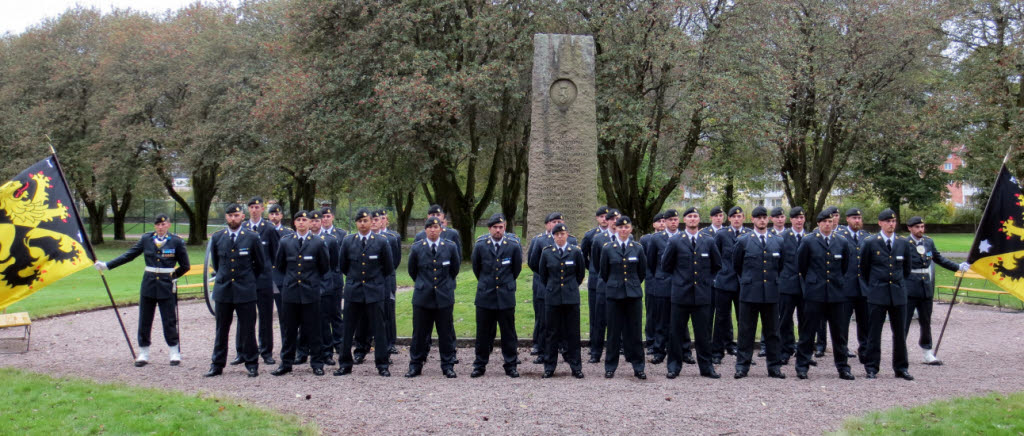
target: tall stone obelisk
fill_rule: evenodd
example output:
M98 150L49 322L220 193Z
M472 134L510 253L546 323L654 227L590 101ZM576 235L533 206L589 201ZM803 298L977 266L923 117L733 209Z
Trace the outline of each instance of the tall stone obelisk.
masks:
M529 238L544 230L544 219L550 212L562 212L570 233L581 239L584 232L594 225L593 213L597 205L597 139L595 84L595 49L593 37L588 35L536 34L534 38L534 61L532 79L532 110L529 159L528 206L527 222L530 235L524 235L524 249Z

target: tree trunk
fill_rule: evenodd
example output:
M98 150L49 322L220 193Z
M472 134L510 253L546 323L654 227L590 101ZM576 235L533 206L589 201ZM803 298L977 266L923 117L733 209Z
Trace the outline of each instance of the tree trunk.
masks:
M83 203L86 207L90 219L88 219L90 240L93 245L100 245L104 243L103 230L103 226L104 222L106 205L91 199L83 198Z
M132 186L127 186L121 198L119 199L116 192L112 187L110 190L110 202L113 213L114 235L114 240L126 240L125 227L125 219L132 200Z
M735 191L735 181L733 176L729 175L723 190L722 201L721 201L723 210L727 214L729 209L730 209L736 204Z
M411 190L405 194L403 200L403 195L399 194L392 194L390 199L396 208L396 223L401 239L406 239L408 235L408 225L411 213L414 203L414 190Z

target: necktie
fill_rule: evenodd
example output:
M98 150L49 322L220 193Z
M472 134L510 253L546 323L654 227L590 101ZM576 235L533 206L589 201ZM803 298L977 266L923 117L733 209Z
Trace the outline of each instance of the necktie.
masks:
M564 249L560 248L559 249L559 255L560 257L564 255Z
M230 233L230 237L233 244L234 243L236 238L236 234L234 233Z
M892 241L889 239L887 239L886 242L887 250L891 251L892 249Z
M762 247L766 246L766 240L764 235L761 235L760 238L760 242L761 240Z
M802 239L802 233L798 233L797 235L796 233L796 238L799 243Z
M361 240L363 250L364 249L366 248L367 239L366 237L362 237Z
M696 240L695 236L690 238L691 242L691 246L692 250L696 250Z
M435 256L436 256L437 252L436 244L431 244L432 255Z
M855 244L858 244L858 240L857 235L855 232L853 235L853 240Z

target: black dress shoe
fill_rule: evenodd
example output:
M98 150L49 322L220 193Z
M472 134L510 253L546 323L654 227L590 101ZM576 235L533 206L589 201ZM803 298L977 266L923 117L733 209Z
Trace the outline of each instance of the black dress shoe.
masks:
M457 376L457 375L454 370L455 369L447 369L442 371L444 376L449 379L458 377Z
M390 377L391 375L388 369L386 368L378 368L378 374L383 377Z
M715 356L713 357L712 358L712 363L717 365L722 363L722 357L720 356Z
M331 357L326 357L328 358L324 359L324 365L331 366L332 366L336 365L336 361Z
M670 379L674 379L679 376L679 372L674 371L671 371L666 374L666 378Z
M644 371L636 371L635 369L634 373L634 377L641 380L645 380L648 378L647 377Z
M537 356L532 362L532 363L537 364L543 364L544 362L544 358L541 356Z
M757 356L760 357L764 357L766 356L766 352L764 349L760 349L758 352Z
M660 364L665 360L665 356L657 356L656 354L656 356L651 359L650 358L650 363L653 364Z
M410 368L404 376L404 377L408 378L412 378L421 375L421 369L417 368Z
M211 367L208 372L204 374L204 377L211 377L218 376L222 374L222 368L216 367Z
M786 378L785 374L783 374L780 370L776 369L772 370L769 370L769 376L773 378L784 379Z
M901 378L905 380L910 381L914 380L914 377L909 374L909 372L905 371L899 371L895 374L896 378Z
M460 362L458 358L455 358L453 362L453 364L457 365L457 364L461 363Z
M825 355L825 351L823 350L816 350L814 354L814 357L818 357L819 358L824 356Z
M353 360L353 363L357 365L362 364L365 362L365 355L361 356L355 356ZM304 362L305 361L301 362L304 363Z
M542 376L542 378L549 378L553 377L554 371L552 370L545 370Z
M840 379L847 380L854 380L855 378L850 371L841 371L839 374Z
M481 368L474 368L470 376L472 378L477 378L483 376L485 373L485 369Z
M587 362L592 364L596 363L600 363L601 360L600 357L592 355Z
M713 369L709 372L705 373L701 373L701 376L704 377L714 379L718 379L722 376Z
M572 370L572 376L575 378L580 379L584 378L584 374L582 370L578 369L576 370Z
M803 380L808 379L808 376L807 371L797 371L797 378Z
M228 363L233 366L235 366L244 363L244 360L239 356L238 356Z
M727 348L726 351L728 355L730 355L734 356L737 354L737 350L734 348Z
M734 375L734 379L741 379L747 377L748 374L747 371L737 371Z
M807 363L811 366L817 366L818 364L818 362L817 361L812 359Z
M688 355L683 355L682 360L684 363L689 364L695 364L697 363L695 359L692 356Z
M507 369L505 372L508 377L513 378L517 378L521 376L517 370L518 369L513 368L511 369Z
M857 356L857 354L853 352L849 351L847 351L846 354L848 358L858 357Z
M313 368L313 374L316 376L323 376L325 373L323 369L324 368Z
M263 359L265 364L269 365L273 365L277 363L275 359L272 357L266 357Z
M614 377L614 371L606 371L604 377L609 379Z
M868 379L876 379L877 377L877 373L873 372L867 372L866 377Z
M540 352L539 348L531 348L530 355L532 356L536 356L540 354Z
M390 346L388 350L389 354L398 354L398 350L394 346Z
M247 377L256 377L259 375L257 367L248 367L247 370Z
M303 356L296 358L293 362L293 364L297 365L306 364L308 360L308 356Z
M280 376L291 372L293 367L289 367L281 366L270 372L272 376Z
M345 368L340 368L332 373L335 376L340 376L344 375L351 374L352 370L351 367L343 367Z

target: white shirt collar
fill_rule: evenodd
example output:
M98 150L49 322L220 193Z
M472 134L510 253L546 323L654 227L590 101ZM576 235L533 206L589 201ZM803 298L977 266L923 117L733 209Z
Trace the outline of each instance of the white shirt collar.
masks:
M617 242L622 245L626 245L629 241L628 238L626 241L622 241L617 234L614 237Z
M296 231L296 236L301 239L304 239L311 234L311 231L307 230L308 231L304 234L300 234L297 232Z
M567 247L568 246L568 242L565 243L565 244L561 246L557 246L557 243L556 246L557 248L564 251Z
M685 230L684 231L688 238L697 238L699 234L699 231L692 234L689 233L689 231Z

